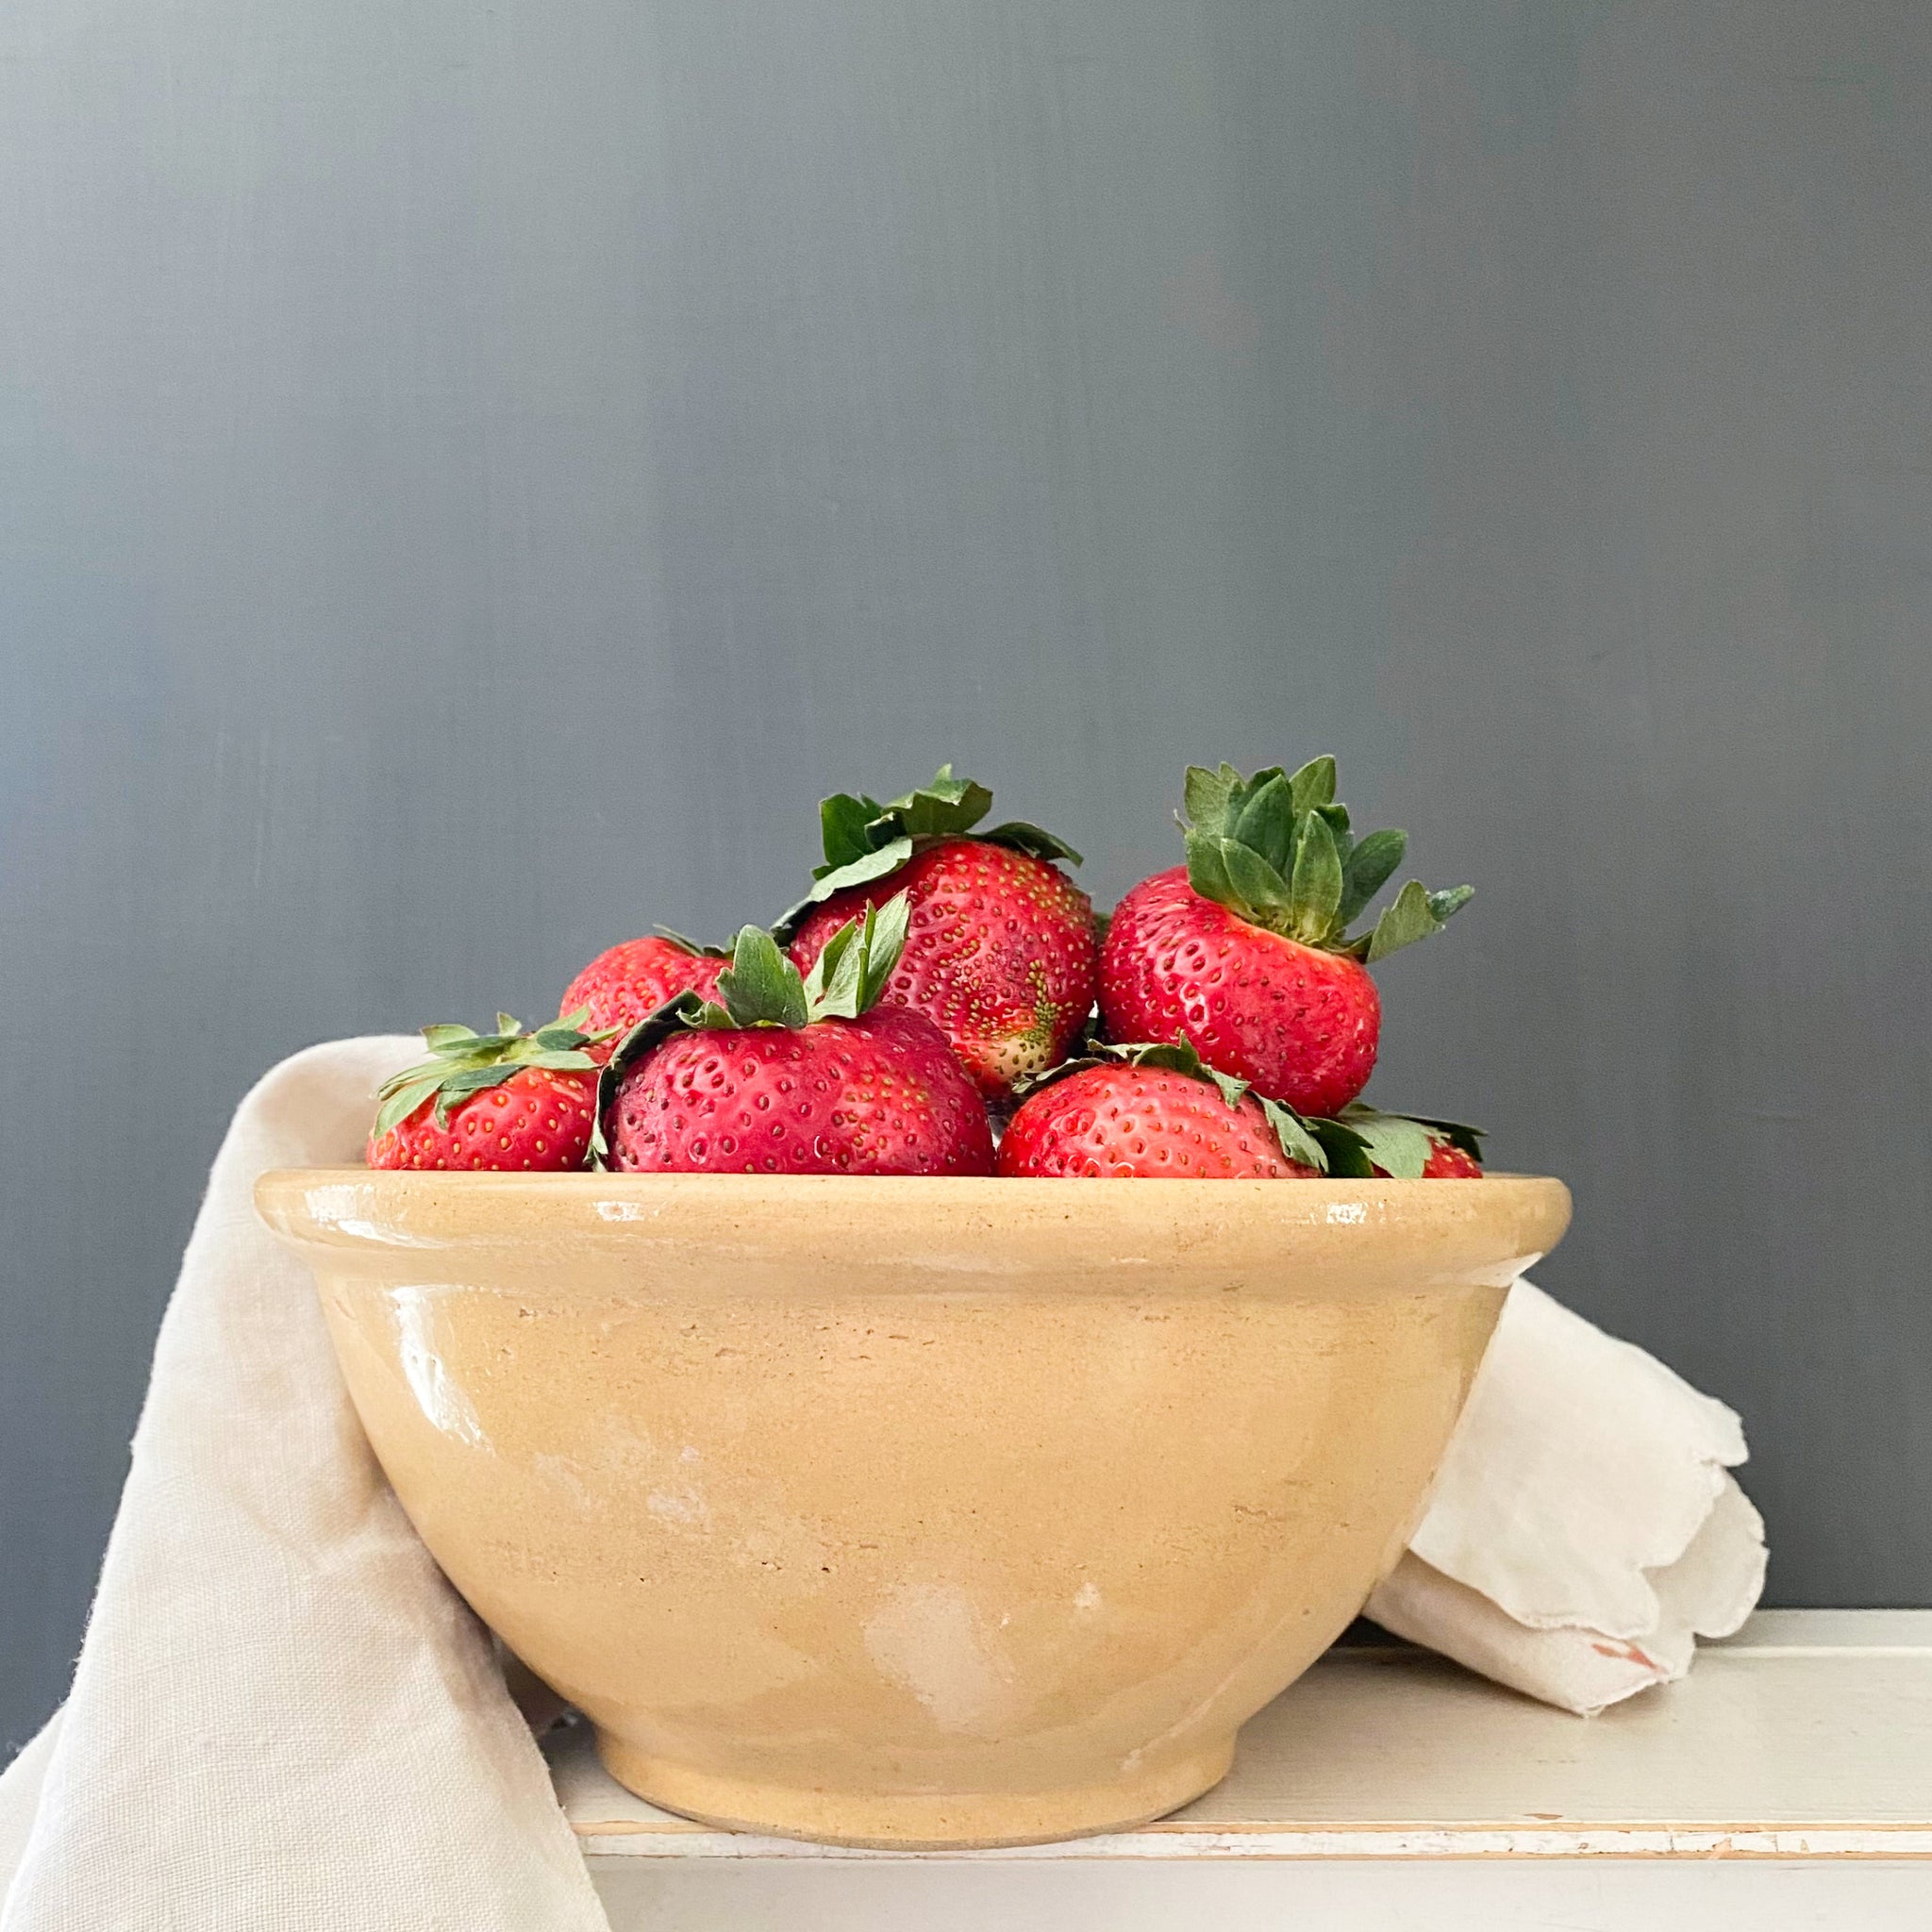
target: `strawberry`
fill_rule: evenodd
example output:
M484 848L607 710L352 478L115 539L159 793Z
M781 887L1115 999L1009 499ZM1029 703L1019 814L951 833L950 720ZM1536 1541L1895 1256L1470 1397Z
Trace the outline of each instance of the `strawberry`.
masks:
M567 989L559 1007L560 1014L587 1013L591 1026L625 1030L687 990L709 999L730 957L721 949L704 946L661 927L657 933L614 944L583 968Z
M1083 1055L1022 1086L1024 1096L999 1146L996 1171L1003 1175L1035 1177L1241 1178L1379 1177L1427 1178L1480 1175L1477 1130L1447 1122L1391 1115L1357 1103L1337 1118L1308 1119L1252 1091L1246 1082L1208 1067L1184 1037L1171 1043L1090 1044Z
M1481 1178L1484 1171L1479 1160L1461 1147L1437 1138L1420 1177L1426 1179L1456 1178Z
M369 1167L391 1169L568 1170L583 1166L594 1122L597 1070L595 1051L611 1038L610 1030L586 1031L586 1014L578 1011L526 1035L514 1018L499 1013L495 1034L479 1035L466 1025L441 1024L423 1028L431 1058L394 1075L380 1091L378 1110L365 1154Z
M1390 878L1406 851L1407 834L1387 829L1355 839L1346 808L1334 801L1335 760L1324 756L1291 775L1274 767L1245 780L1231 767L1188 769L1185 866L1148 878L1124 896L1112 916L1101 961L1100 1008L1109 1036L1121 1040L1188 1038L1209 1065L1250 1082L1259 1093L1308 1115L1334 1116L1360 1092L1375 1062L1381 1006L1367 966L1436 931L1472 896L1468 886L1436 893L1410 880L1369 931L1349 938L1346 929Z
M685 993L626 1034L601 1077L596 1149L608 1167L626 1172L987 1175L992 1173L993 1146L985 1106L939 1028L915 1011L876 1004L903 947L909 908L903 893L843 926L826 941L807 978L757 926L743 928L717 988L720 1005Z
M940 1027L990 1103L1005 1102L1016 1079L1059 1061L1091 1012L1097 985L1098 948L1091 900L1053 860L1080 861L1073 848L1036 826L1012 821L981 833L972 831L991 807L991 792L943 767L928 785L889 803L840 793L822 802L821 815L824 858L808 898L787 912L773 930L801 971L808 971L832 935L889 891L905 895L910 909L906 946L882 997L925 1016Z
M997 1172L1004 1176L1199 1179L1273 1179L1314 1177L1322 1157L1278 1109L1261 1101L1240 1081L1210 1074L1187 1043L1095 1048L1096 1058L1072 1063L1033 1084L1007 1128L998 1150Z

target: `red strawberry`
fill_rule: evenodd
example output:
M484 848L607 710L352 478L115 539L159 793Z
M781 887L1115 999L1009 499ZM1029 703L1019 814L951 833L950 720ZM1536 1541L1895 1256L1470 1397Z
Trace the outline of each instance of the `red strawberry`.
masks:
M368 1166L390 1169L568 1170L583 1166L594 1123L598 1061L592 1052L611 1036L583 1030L584 1014L577 1012L525 1036L517 1021L499 1013L497 1033L483 1036L465 1026L442 1024L423 1029L432 1057L387 1081L366 1152Z
M1380 1020L1379 995L1367 971L1354 959L1310 947L1251 924L1192 889L1185 868L1175 867L1131 889L1114 909L1102 959L1101 1007L1109 1034L1133 1038L1183 1034L1215 1065L1306 1112L1330 1114L1359 1093L1375 1063Z
M882 997L924 1015L941 1028L987 1098L1004 1101L1020 1076L1042 1071L1062 1058L1093 1008L1099 957L1091 901L1053 861L1080 856L1040 827L1015 822L968 836L992 804L987 788L954 778L948 765L926 786L887 804L840 793L824 801L821 809L825 861L810 897L786 914L774 930L801 971L808 970L832 934L889 892L904 894L910 908L907 945Z
M1074 1062L1034 1085L1012 1118L1000 1143L996 1171L1007 1176L1202 1179L1313 1178L1324 1158L1298 1123L1247 1091L1244 1083L1208 1073L1191 1045L1096 1046L1095 1058Z
M1091 1044L1087 1054L1031 1082L999 1145L998 1171L1003 1175L1186 1178L1436 1177L1479 1175L1480 1139L1476 1130L1452 1123L1391 1115L1357 1103L1337 1118L1308 1119L1252 1091L1246 1082L1212 1069L1184 1038L1170 1044Z
M720 949L705 947L660 928L658 934L620 942L598 956L576 975L565 992L558 1010L562 1014L587 1013L590 1026L625 1030L680 993L689 991L709 999L720 975L730 957Z
M1366 966L1435 931L1472 895L1470 887L1432 894L1415 881L1407 883L1372 929L1352 938L1345 931L1399 865L1407 841L1401 831L1378 831L1355 840L1345 808L1334 802L1335 760L1324 756L1290 776L1275 767L1244 781L1230 766L1188 769L1185 865L1144 881L1123 897L1112 917L1102 957L1099 1007L1113 1039L1189 1039L1210 1065L1252 1083L1257 1091L1308 1115L1336 1115L1361 1091L1375 1061L1381 1004Z
M1463 1149L1444 1140L1436 1139L1421 1177L1426 1179L1454 1178L1481 1178L1484 1171L1478 1160Z
M744 927L718 986L722 1008L687 994L627 1036L605 1073L600 1100L602 1152L608 1167L628 1172L986 1175L992 1172L993 1147L985 1107L939 1028L914 1011L874 1006L903 945L908 908L903 894L835 933L805 980L765 931Z

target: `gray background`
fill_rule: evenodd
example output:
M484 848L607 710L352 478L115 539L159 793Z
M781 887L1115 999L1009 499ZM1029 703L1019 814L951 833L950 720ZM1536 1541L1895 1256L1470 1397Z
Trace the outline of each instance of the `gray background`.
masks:
M1480 887L1452 934L1390 965L1383 1098L1486 1121L1500 1160L1569 1177L1580 1217L1546 1284L1743 1410L1780 1603L1932 1603L1925 742L1932 721L1932 10L1920 4L1395 4L508 0L17 0L0 14L0 971L11 1009L0 1136L0 1736L19 1740L58 1698L124 1468L154 1327L224 1119L263 1066L318 1037L550 1006L591 951L658 921L715 935L779 909L811 856L813 801L835 785L896 788L948 756L1085 848L1103 900L1178 853L1168 817L1185 761L1341 756L1346 798L1411 832L1429 880Z

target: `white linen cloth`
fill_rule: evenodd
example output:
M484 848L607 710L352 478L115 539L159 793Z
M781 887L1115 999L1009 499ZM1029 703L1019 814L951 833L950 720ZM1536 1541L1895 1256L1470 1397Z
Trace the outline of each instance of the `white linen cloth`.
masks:
M272 1071L243 1101L219 1154L162 1328L126 1486L67 1707L0 1777L0 1932L608 1932L534 1740L505 1687L490 1641L414 1536L366 1445L341 1384L308 1271L256 1221L251 1188L266 1168L357 1160L380 1082L421 1052L414 1039L377 1037L309 1048ZM1735 1417L1524 1286L1514 1293L1422 1533L1369 1607L1387 1624L1552 1702L1589 1708L1689 1664L1690 1634L1742 1619L1763 1573L1757 1519L1722 1471L1744 1454ZM1601 1642L1644 1652L1607 1689L1580 1656Z
M54 1737L38 1740L0 1781L0 1844L9 1818L33 1813L0 1922L14 1932L608 1932L531 1733L507 1694L489 1638L444 1580L389 1491L343 1391L310 1276L256 1219L251 1189L266 1168L358 1159L380 1082L421 1054L421 1040L381 1037L318 1046L279 1065L244 1099L220 1152L158 1341L151 1384L72 1692Z
M1513 1288L1421 1526L1394 1573L1371 1595L1365 1613L1390 1629L1540 1699L1585 1715L1690 1670L1696 1636L1725 1637L1740 1627L1761 1593L1767 1562L1762 1521L1727 1470L1747 1457L1740 1418L1635 1346L1609 1337L1525 1281Z

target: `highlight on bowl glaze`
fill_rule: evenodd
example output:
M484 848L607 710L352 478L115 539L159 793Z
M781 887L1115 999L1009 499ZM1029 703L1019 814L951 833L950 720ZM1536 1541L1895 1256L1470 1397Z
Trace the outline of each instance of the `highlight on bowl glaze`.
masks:
M1346 1624L1410 1537L1511 1280L1562 1235L1570 1199L1557 1180L1186 1182L372 1173L361 1169L270 1174L256 1196L265 1222L311 1264L353 1402L404 1507L454 1584L519 1657L592 1720L607 1767L638 1794L702 1821L843 1843L925 1847L1016 1844L1129 1826L1187 1803L1225 1774L1240 1724L1300 1674Z

